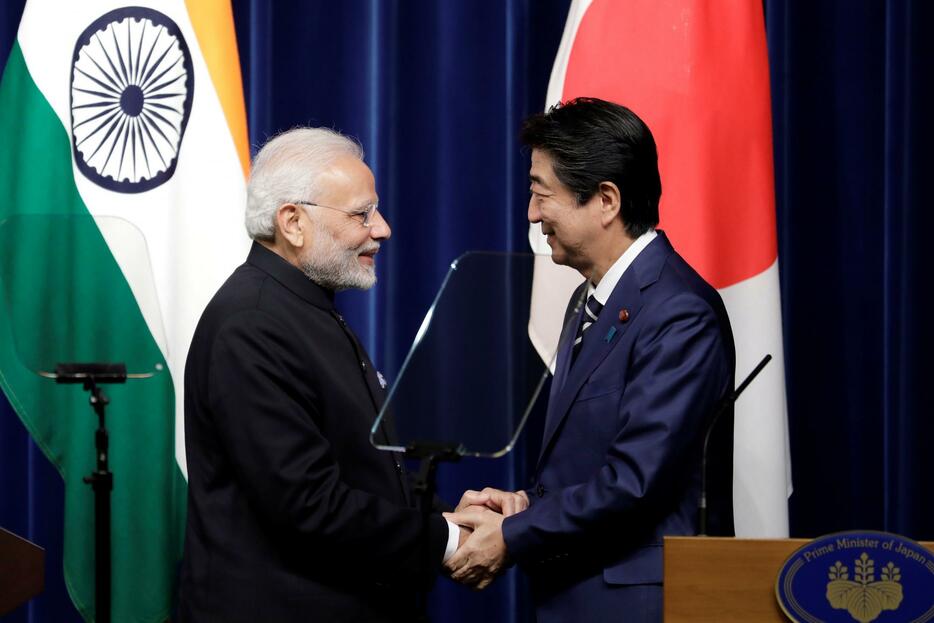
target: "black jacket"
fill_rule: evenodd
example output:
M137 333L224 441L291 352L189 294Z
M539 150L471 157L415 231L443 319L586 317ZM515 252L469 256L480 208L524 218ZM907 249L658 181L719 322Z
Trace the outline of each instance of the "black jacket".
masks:
M433 574L424 567L423 515L415 509L399 457L372 448L368 434L385 396L368 356L333 306L333 293L314 284L301 271L255 242L246 263L238 268L209 303L196 329L185 369L185 425L189 489L189 504L179 603L180 619L193 622L388 621L411 619L417 591L426 587ZM428 557L439 566L449 530L441 515L433 514L428 521Z

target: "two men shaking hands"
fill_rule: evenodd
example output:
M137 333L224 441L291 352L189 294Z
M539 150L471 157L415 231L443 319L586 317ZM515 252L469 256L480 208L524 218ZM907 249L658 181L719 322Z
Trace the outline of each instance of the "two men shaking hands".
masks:
M300 127L273 138L256 154L249 184L245 223L253 244L248 257L210 301L194 334L185 370L185 425L190 497L178 606L181 621L412 621L420 617L418 600L442 565L452 579L482 590L511 563L528 573L538 623L557 621L661 621L662 536L696 534L703 432L716 404L733 388L735 357L730 323L719 295L677 254L658 224L661 187L656 146L649 128L629 108L597 99L581 97L526 120L521 139L531 150L529 222L540 224L556 263L574 267L584 279L567 306L532 489L528 491L467 490L453 513L424 515L416 507L400 456L374 449L368 435L385 397L385 388L361 343L334 306L334 292L350 288L366 289L376 284L375 257L392 232L379 207L374 178L357 143L329 129ZM731 532L730 471L724 472L723 508L712 505L710 525ZM390 444L392 431L380 429L379 441Z

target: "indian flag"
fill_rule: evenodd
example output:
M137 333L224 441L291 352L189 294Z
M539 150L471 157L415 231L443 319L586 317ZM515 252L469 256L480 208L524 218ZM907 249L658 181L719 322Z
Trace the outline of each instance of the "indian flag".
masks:
M663 190L660 207L661 226L682 256L721 293L728 311L737 345L737 376L744 377L767 352L774 359L738 401L734 415L734 511L737 536L783 537L788 535L787 497L791 493L774 195L768 59L761 2L745 0L573 0L549 84L547 105L581 96L597 97L626 105L646 121L657 141ZM554 355L566 302L581 278L573 270L538 259L533 285L533 308L529 328L532 341L546 362ZM551 253L537 225L530 228L530 242L535 253Z
M0 387L36 442L65 480L64 575L71 598L86 620L95 620L93 491L81 480L95 469L94 434L97 423L82 387L58 385L38 374L61 358L126 362L130 372L146 372L151 378L107 386L112 489L112 620L154 622L168 619L183 540L186 492L182 417L184 368L189 342L204 305L246 253L249 245L242 223L249 154L239 66L231 9L228 0L137 0L130 5L112 0L28 0L0 87L0 242Z

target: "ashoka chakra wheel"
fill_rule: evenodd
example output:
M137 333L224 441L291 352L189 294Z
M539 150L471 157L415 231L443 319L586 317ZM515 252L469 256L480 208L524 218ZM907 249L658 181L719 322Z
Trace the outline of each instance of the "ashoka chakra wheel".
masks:
M109 12L96 20L79 36L74 51L71 76L71 111L73 152L79 170L90 180L107 189L128 193L142 192L159 186L173 175L191 109L194 81L190 51L178 27L168 16L154 10L140 7L126 7Z

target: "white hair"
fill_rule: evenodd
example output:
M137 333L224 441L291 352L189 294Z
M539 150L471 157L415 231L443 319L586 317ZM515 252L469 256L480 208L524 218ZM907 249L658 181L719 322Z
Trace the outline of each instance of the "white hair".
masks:
M276 212L285 203L300 201L315 201L317 179L341 155L351 155L361 160L364 154L361 146L354 140L330 129L298 127L284 132L267 141L254 158L247 190L247 204L245 214L245 226L250 237L256 240L273 241L275 232Z

